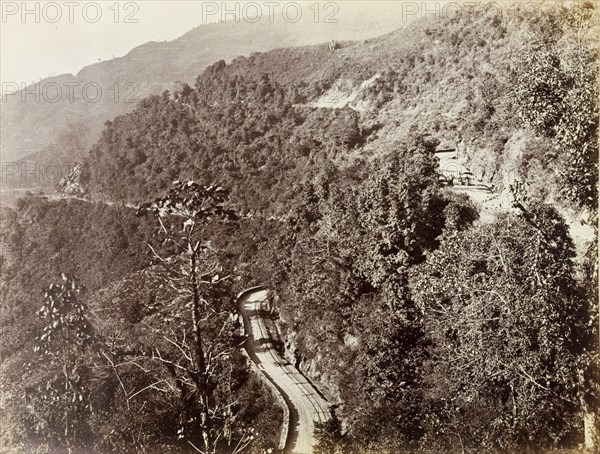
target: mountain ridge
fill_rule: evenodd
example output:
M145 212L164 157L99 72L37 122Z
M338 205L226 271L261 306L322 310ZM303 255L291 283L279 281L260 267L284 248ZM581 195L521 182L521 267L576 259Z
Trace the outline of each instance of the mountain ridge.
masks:
M21 160L35 154L50 163L57 157L43 150L50 144L55 143L60 132L69 127L85 124L89 130L84 139L86 149L96 140L106 120L131 111L139 100L147 96L174 89L182 83L193 83L197 75L210 64L221 59L229 61L239 56L276 48L318 43L332 40L363 39L377 36L401 26L394 14L378 18L373 11L364 19L349 11L337 24L315 23L306 17L296 23L264 17L255 24L243 20L201 25L170 41L150 41L135 47L123 56L85 66L74 74L68 73L43 79L35 84L26 86L26 92L35 91L40 99L37 103L34 95L27 95L20 91L8 95L2 105L2 161ZM59 83L60 97L55 94L55 83ZM81 151L72 158L79 159L86 150ZM97 97L98 86L102 93Z

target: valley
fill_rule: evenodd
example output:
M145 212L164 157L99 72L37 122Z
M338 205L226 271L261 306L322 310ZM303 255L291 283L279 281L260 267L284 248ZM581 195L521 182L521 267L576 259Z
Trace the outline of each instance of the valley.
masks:
M125 106L104 99L93 108L80 99L72 103L20 103L16 92L2 105L3 179L0 212L0 449L8 452L274 454L595 453L598 449L600 314L598 303L598 6L580 1L529 8L487 8L476 13L412 19L357 9L335 25L303 21L225 22L199 26L171 42L149 42L124 55L48 81L96 82L106 89L115 78L139 84L139 99ZM42 175L60 167L60 178L23 179L18 171L33 163Z

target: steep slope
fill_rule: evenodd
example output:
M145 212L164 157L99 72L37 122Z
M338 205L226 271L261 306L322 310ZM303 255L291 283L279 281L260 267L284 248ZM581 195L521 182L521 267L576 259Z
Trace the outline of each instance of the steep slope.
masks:
M8 210L4 230L9 273L6 286L6 353L32 344L39 321L32 322L38 301L29 294L59 262L78 272L105 296L95 306L112 330L125 334L124 345L149 342L144 316L152 316L159 325L181 327L179 320L152 311L163 302L136 278L121 286L125 273L145 265L138 254L152 234L149 224L134 224L120 202L142 203L164 193L174 179L193 179L231 189L230 202L241 216L237 224L205 226L203 245L219 253L233 285L245 288L261 283L273 290L272 307L284 337L286 358L318 383L337 414L326 427L315 424L316 449L343 452L578 452L584 436L580 405L590 396L592 414L598 403L595 377L597 322L582 298L596 301L597 250L592 243L587 255L588 268L578 269L566 225L553 207L538 204L538 199L557 204L558 186L555 170L569 170L564 156L594 157L594 149L570 146L555 138L571 126L597 137L597 106L570 88L596 89L583 78L572 80L571 69L594 70L592 46L582 38L588 30L558 7L553 13L510 18L491 10L485 14L412 24L410 28L360 42L342 42L334 51L327 44L271 51L214 63L199 75L194 86L145 98L133 111L107 122L100 139L66 185L93 199L110 200L106 213L78 208L82 202L47 203L34 197L17 203L16 212ZM468 197L441 186L435 149L456 147L462 163L492 185L510 187L520 201L513 213L474 223L481 213ZM177 411L164 415L161 400L146 414L127 408L110 405L92 429L119 448L127 442L112 439L112 433L148 433L144 447L175 438ZM278 440L271 413L261 411L264 424L251 413L257 408L274 408L267 395L240 387L250 420L262 439ZM6 407L14 413L5 432L16 438L40 426L20 422L20 391ZM567 119L584 107L576 122L555 125L554 118ZM537 68L531 60L540 54L553 57ZM116 401L121 384L106 383ZM8 381L19 392L22 380L16 377ZM304 445L312 444L309 430L303 429ZM541 128L521 116L526 109ZM580 380L577 364L589 367ZM559 99L550 111L543 103ZM553 97L557 85L565 96ZM586 277L576 285L576 272ZM260 343L272 346L270 335ZM256 447L262 453L273 444Z
M325 45L283 48L236 59L229 64L222 61L211 66L198 77L194 89L168 96L154 97L144 101L131 114L117 118L109 125L87 161L88 175L83 184L95 195L138 202L165 189L173 179L218 180L232 189L237 200L250 210L266 208L276 213L295 182L302 181L328 160L340 165L359 159L369 159L394 146L394 142L412 129L454 145L461 141L491 141L483 127L490 122L489 100L484 89L491 75L502 70L496 60L520 39L506 35L506 26L520 27L519 21L506 23L490 13L472 20L468 18L412 23L410 27L373 39L356 42L344 42L333 52Z
M514 180L527 180L532 192L551 202L561 198L560 181L552 166L563 167L562 174L576 175L569 168L566 151L556 152L565 146L548 142L554 132L540 133L517 119L518 109L527 110L510 80L520 78L526 85L531 64L526 55L546 45L558 60L567 78L580 57L560 49L573 48L575 38L593 32L593 26L578 31L567 24L545 36L554 19L542 11L512 16L490 10L484 14L410 23L407 27L377 38L354 42L341 42L333 52L326 44L278 49L212 65L198 77L194 88L143 101L131 115L120 117L110 124L88 158L87 190L99 195L136 202L164 190L173 179L195 178L220 181L233 189L237 200L252 200L244 209L268 208L276 212L293 182L303 180L327 160L342 165L379 156L411 131L431 136L445 146L455 147L476 176L500 190L507 190ZM593 96L559 107L566 112L585 101L590 110L597 109ZM586 37L586 58L593 56L594 44ZM593 93L593 85L585 81L584 93ZM594 124L585 127L593 139ZM593 150L586 159L593 161Z
M272 19L264 15L256 24L245 21L210 24L197 27L172 42L149 42L132 50L125 56L87 66L75 75L67 74L43 80L21 92L10 95L2 106L2 161L12 161L37 153L32 160L43 158L47 163L65 157L56 155L51 146L65 143L58 138L62 130L85 127L87 131L82 138L87 147L95 141L105 121L134 109L137 102L147 96L160 93L166 89L172 90L183 82L192 83L197 75L209 64L220 59L229 60L238 56L283 46L293 46L326 42L330 40L364 39L384 33L403 25L397 7L391 6L389 15L380 15L373 9L345 9L342 5L333 23L325 22L323 16L317 22L305 10L300 22L285 21L280 14ZM76 159L81 157L78 152L69 158Z

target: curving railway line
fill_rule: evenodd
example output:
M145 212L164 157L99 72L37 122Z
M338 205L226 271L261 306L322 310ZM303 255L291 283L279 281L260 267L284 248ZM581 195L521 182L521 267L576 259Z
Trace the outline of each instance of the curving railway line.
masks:
M278 341L276 327L273 321L269 316L269 309L267 301L267 293L265 289L257 288L242 293L238 298L238 309L243 316L245 331L247 338L245 345L246 351L259 370L273 385L280 394L289 409L289 416L288 421L284 423L284 453L305 454L312 454L315 422L323 422L330 418L330 410L327 402L305 376L295 367L279 355L275 346Z

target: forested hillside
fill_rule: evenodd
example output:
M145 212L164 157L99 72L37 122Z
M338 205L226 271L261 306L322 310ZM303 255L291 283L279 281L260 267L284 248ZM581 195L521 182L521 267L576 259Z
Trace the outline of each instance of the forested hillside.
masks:
M232 20L234 8L226 15L221 9L205 18L200 7L193 9L200 25L171 41L148 42L133 49L125 55L86 66L76 73L44 78L34 84L29 81L5 81L6 96L2 104L2 158L4 162L25 159L28 163L53 164L80 160L89 146L96 141L105 121L117 115L132 112L139 100L167 89L172 90L184 83L192 83L199 73L215 61L222 59L229 61L239 56L281 47L315 44L332 40L356 40L369 39L402 26L401 5L387 5L388 14L380 14L381 8L347 4L340 7L319 5L317 9L309 4L303 4L297 21L284 20L283 9L286 4L269 6L261 4L262 14L257 18ZM86 150L65 155L59 148L68 147L72 138L65 140L64 133L79 130L78 139L86 144ZM28 186L52 186L40 181L28 181ZM26 186L18 181L10 180L13 186ZM224 16L226 20L207 24ZM15 85L20 90L14 93Z
M326 45L278 50L238 58L229 65L219 61L199 76L194 87L146 99L133 113L110 122L100 141L94 146L88 164L92 175L84 182L94 194L104 193L112 199L140 201L165 189L172 179L193 177L209 181L218 181L230 188L267 185L248 198L259 204L266 194L283 194L324 159L343 165L356 159L370 159L413 130L459 148L479 176L503 190L516 178L526 181L536 195L552 202L570 199L580 206L594 206L597 195L594 188L597 172L595 145L597 97L595 56L598 48L593 37L593 10L583 8L580 12L569 11L564 14L524 11L504 15L493 10L486 14L448 18L411 24L410 31L399 31L374 40L344 44L332 53ZM345 109L314 108L335 104L353 91L355 96ZM582 111L590 119L576 128Z
M597 245L592 237L578 258L563 212L585 213L597 233L598 125L598 9L590 3L506 12L496 10L415 22L405 29L371 40L273 50L210 65L191 85L142 100L133 112L112 119L64 188L90 201L49 201L31 195L2 215L2 361L3 443L12 448L103 452L274 452L283 416L271 392L250 369L241 351L240 327L233 301L237 292L260 283L271 290L271 304L284 340L281 352L313 379L332 404L332 420L318 427L315 453L575 453L593 445L599 423ZM479 205L440 181L436 148L455 148L479 179L512 199L512 207L482 219ZM58 333L78 333L66 343L52 344ZM64 310L66 323L52 310Z

